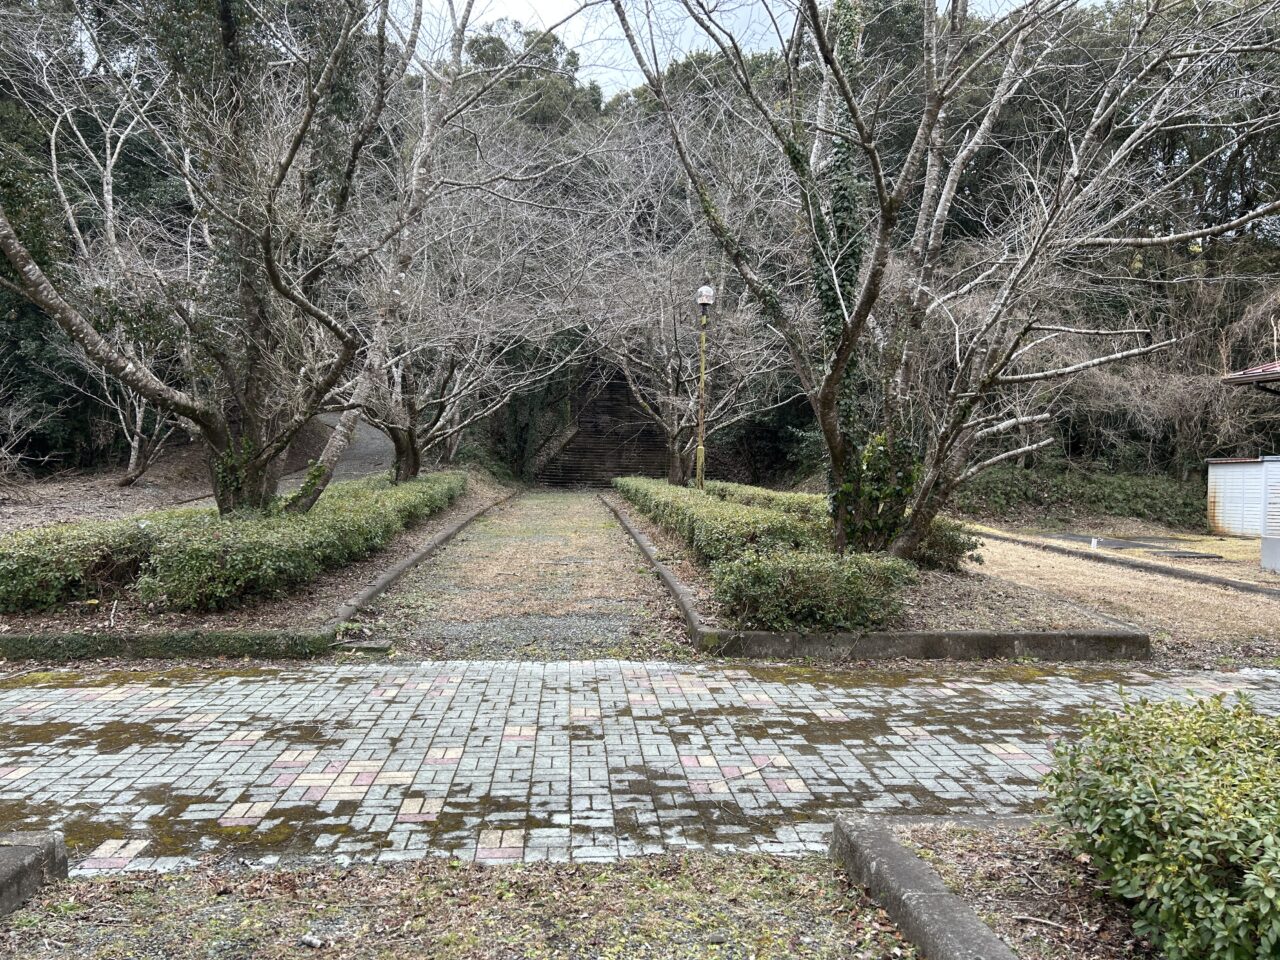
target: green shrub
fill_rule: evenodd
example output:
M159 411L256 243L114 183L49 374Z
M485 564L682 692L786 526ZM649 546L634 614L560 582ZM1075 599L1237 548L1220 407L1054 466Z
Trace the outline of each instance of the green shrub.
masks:
M707 493L720 499L749 506L758 506L804 517L824 523L829 521L829 507L827 498L821 495L795 492L779 491L741 484L719 481L706 481L705 488Z
M739 626L769 630L811 629L853 630L887 625L901 615L898 590L913 578L913 568L906 562L884 555L866 554L839 556L829 553L787 551L767 554L751 553L711 566L715 598L734 614Z
M825 525L811 519L764 508L727 502L693 489L673 486L663 481L640 478L619 478L613 483L624 497L660 525L681 537L703 561L709 562L734 557L748 551L767 552L780 550L819 549L826 539Z
M1072 515L1104 515L1153 521L1177 528L1198 531L1206 529L1206 488L1201 480L1183 482L1164 475L1082 470L1055 463L1047 463L1030 470L1014 466L1001 466L985 471L962 485L952 499L953 506L965 514L981 517L1001 518L1020 513L1033 513L1038 517L1069 519Z
M165 608L180 610L217 610L247 598L267 596L294 588L333 568L362 558L377 550L408 525L449 505L465 488L466 474L451 471L392 486L385 480L365 480L333 485L306 515L245 515L226 518L207 516L200 522L157 537L135 586L140 597Z
M919 567L955 573L961 572L963 561L982 563L982 558L978 551L981 546L981 539L962 523L949 517L938 516L933 521L927 534L917 546L913 559Z
M158 538L176 530L206 521L213 516L212 511L191 509L158 512L121 520L75 522L17 531L0 537L0 614L36 610L83 599L99 597L120 590L134 580Z
M1258 715L1246 699L1231 705L1219 697L1187 703L1130 703L1117 713L1096 713L1084 725L1082 738L1056 747L1056 767L1047 779L1053 810L1070 829L1077 851L1090 856L1112 893L1132 903L1136 933L1157 943L1169 960L1246 960L1280 956L1280 719Z

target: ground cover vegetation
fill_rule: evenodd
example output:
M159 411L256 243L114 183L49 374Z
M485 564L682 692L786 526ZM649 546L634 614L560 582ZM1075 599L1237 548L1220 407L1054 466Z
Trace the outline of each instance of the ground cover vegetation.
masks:
M35 959L77 954L96 957L191 958L211 956L296 957L300 951L349 957L407 958L427 955L444 960L496 960L514 957L648 957L657 960L693 960L712 956L815 960L915 957L915 952L876 906L839 876L826 859L692 853L687 855L637 858L613 864L540 864L482 867L436 858L391 867L301 868L257 872L195 871L170 877L134 876L80 880L53 890L0 924L0 949Z
M331 569L373 553L407 527L449 506L466 488L465 472L440 472L394 486L384 477L333 484L314 509L301 516L281 508L269 513L245 511L221 518L210 508L162 511L114 521L69 523L13 532L0 537L0 613L21 613L83 600L106 600L128 591L161 610L209 611L286 592Z
M710 571L715 599L743 626L778 630L800 628L858 629L888 625L901 615L901 588L912 581L917 564L882 553L834 553L829 540L825 498L817 495L773 491L739 484L711 483L706 492L650 478L620 478L613 483L622 496L656 523L679 536ZM918 564L957 572L964 558L975 556L979 541L960 525L945 518L935 518L935 529L917 555Z
M1199 477L1185 481L1166 474L1082 468L1060 459L1047 459L1031 468L1016 466L999 466L981 475L957 492L954 504L957 511L970 516L992 520L1016 520L1042 526L1069 523L1077 517L1103 517L1132 518L1190 532L1206 532L1206 487Z
M1229 704L1222 696L1189 702L1130 703L1117 713L1099 712L1084 724L1081 737L1057 745L1055 768L1047 779L1052 811L1070 833L1069 845L1097 869L1102 886L1132 908L1135 933L1154 942L1169 960L1236 960L1275 955L1280 948L1280 796L1275 782L1280 766L1280 722L1260 714L1244 699Z

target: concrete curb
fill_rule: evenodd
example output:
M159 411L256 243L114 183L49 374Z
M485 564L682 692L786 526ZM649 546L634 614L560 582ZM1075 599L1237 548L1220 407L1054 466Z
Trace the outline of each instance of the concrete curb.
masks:
M635 542L662 580L683 614L691 638L698 648L717 655L778 659L864 660L885 659L933 659L966 660L1033 658L1041 661L1081 662L1149 659L1152 654L1149 635L1110 617L1101 618L1115 625L1114 629L1041 631L882 631L815 633L737 630L704 626L698 613L694 594L659 558L651 541L631 523L625 512L602 495L601 499Z
M37 892L42 885L68 877L67 855L62 835L56 832L0 832L0 918L11 913Z
M896 840L881 818L850 816L835 820L829 855L853 880L866 888L870 896L882 906L899 929L930 960L1018 960L1014 952L957 896L948 889L934 869ZM938 817L939 822L959 822ZM921 818L912 818L910 822L922 822Z
M1057 544L1028 539L1005 533L994 533L985 528L979 534L984 537L1074 558L1112 565L1176 579L1280 599L1280 589L1215 575L1180 569L1163 564L1110 554L1102 551L1082 550Z
M369 586L351 598L338 609L333 619L324 626L336 633L360 611L393 586L414 567L440 550L473 522L492 509L508 502L521 491L513 491L507 495L473 511L449 526L412 554L386 570ZM336 648L344 647L344 641L338 640L332 645Z
M835 660L913 659L940 660L1032 659L1057 662L1080 662L1146 660L1152 655L1148 634L1126 629L1038 631L993 630L945 631L877 631L824 633L776 632L721 629L702 627L694 641L704 650L724 655L769 658L805 658Z
M678 579L672 571L659 559L656 548L648 538L632 524L626 514L602 495L599 499L609 508L625 531L629 534L661 579L681 611L691 636L697 642L700 634L704 629L696 605L696 598L690 589Z

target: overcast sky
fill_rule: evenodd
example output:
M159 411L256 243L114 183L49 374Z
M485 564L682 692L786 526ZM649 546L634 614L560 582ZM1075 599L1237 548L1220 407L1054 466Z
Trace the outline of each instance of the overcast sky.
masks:
M611 3L603 3L580 14L557 33L568 45L579 52L583 64L581 75L584 80L598 82L607 95L639 85L642 78L618 26ZM482 23L502 18L511 18L528 26L546 27L569 15L580 5L576 0L477 0L473 22ZM676 29L685 18L675 15L674 5L657 0L664 11L663 18L669 28ZM708 45L698 30L684 30L680 45L688 47ZM754 6L751 2L737 3L730 0L721 8L727 10L735 6ZM628 3L633 10L639 5Z
M643 80L622 35L610 3L605 2L583 12L558 32L563 41L579 52L583 65L581 74L585 81L596 80L607 95L639 85ZM544 28L567 16L580 6L578 0L477 0L472 22L483 23L503 18L514 19L528 26ZM760 0L721 0L717 5L722 22L733 23L744 47L758 49L774 45L773 27L762 17ZM709 46L709 42L678 8L677 0L649 0L660 13L663 33L670 37L673 44L684 50ZM970 5L975 13L1010 7L1016 0L975 0ZM627 5L634 19L643 7L644 0L628 0Z

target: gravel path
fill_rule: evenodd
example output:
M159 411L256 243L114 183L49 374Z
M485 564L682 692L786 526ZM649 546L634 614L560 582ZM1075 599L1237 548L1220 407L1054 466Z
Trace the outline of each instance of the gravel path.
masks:
M398 656L433 659L497 659L554 660L624 657L639 659L695 655L680 631L670 600L636 548L597 497L590 493L537 491L501 506L474 524L438 556L408 575L364 622L373 621L377 634L392 639Z

